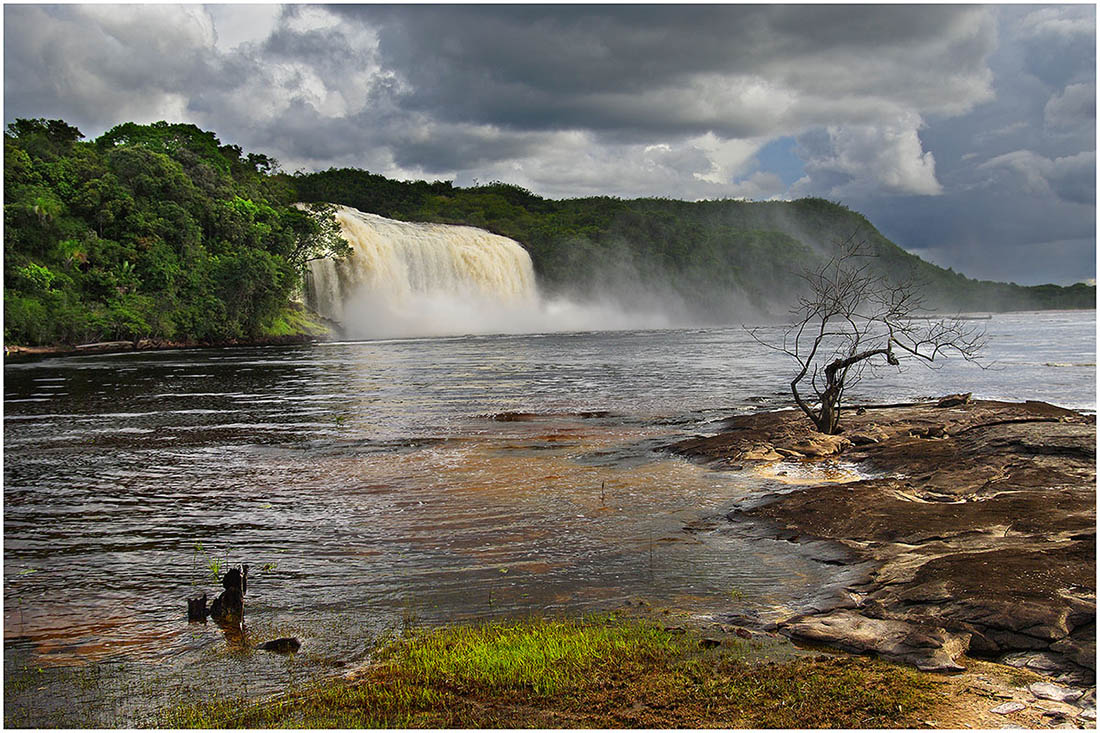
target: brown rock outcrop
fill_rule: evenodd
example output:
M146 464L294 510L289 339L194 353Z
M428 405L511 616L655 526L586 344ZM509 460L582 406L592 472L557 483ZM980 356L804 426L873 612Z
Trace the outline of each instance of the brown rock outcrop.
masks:
M940 401L847 413L838 452L876 478L844 483L826 483L772 497L753 507L729 515L731 521L761 521L787 536L836 542L877 570L845 588L856 608L821 608L778 624L791 637L882 655L925 668L951 669L959 653L1003 660L1022 654L1068 683L1095 681L1095 445L1095 418L1043 403L1007 403L953 398ZM797 451L815 437L807 420L798 412L788 411L732 417L717 436L687 440L672 447L679 454L722 464L750 461L756 457Z

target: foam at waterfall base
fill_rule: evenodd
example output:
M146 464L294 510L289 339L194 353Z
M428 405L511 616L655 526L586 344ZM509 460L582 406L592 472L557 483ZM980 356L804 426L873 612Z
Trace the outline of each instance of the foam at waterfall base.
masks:
M615 302L578 302L563 298L506 303L474 295L434 294L403 302L395 302L364 289L344 304L344 330L347 337L355 339L371 339L500 334L512 334L673 328L682 324L660 311L628 311Z

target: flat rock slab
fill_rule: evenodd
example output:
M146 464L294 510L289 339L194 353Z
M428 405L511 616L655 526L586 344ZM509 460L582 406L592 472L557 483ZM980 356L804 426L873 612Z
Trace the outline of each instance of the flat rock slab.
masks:
M1001 715L1005 715L1025 709L1027 706L1022 703L1016 702L1007 702L992 708L990 712Z
M946 672L963 671L963 667L954 662L954 658L966 650L969 635L952 634L937 628L916 626L902 621L868 618L852 610L839 610L830 613L811 615L785 622L785 630L792 638L834 646L857 653L870 652L882 657L910 664L923 671Z
M1051 683L1041 682L1037 682L1029 685L1028 690L1032 695L1038 698L1060 702L1072 702L1081 698L1084 693L1084 690L1063 687Z
M1096 439L1095 418L1041 402L947 401L940 408L933 402L845 413L840 436L819 436L801 413L793 410L738 416L726 420L719 435L690 439L669 447L675 453L720 466L803 456L807 466L813 466L811 455L838 455L881 477L845 483L827 482L776 495L727 517L732 522L759 522L779 537L842 544L854 559L876 568L867 580L847 589L859 600L854 609L817 608L779 624L789 635L947 670L961 652L992 659L1024 659L1021 665L1081 684L1095 682L1095 629Z

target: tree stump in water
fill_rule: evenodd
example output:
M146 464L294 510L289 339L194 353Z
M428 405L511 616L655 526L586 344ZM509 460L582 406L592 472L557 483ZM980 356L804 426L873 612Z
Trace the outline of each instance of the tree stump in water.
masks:
M188 622L196 622L200 621L205 622L207 615L207 595L205 592L202 596L192 599L188 599Z
M227 641L232 645L246 646L243 630L243 619L244 613L243 602L247 587L248 564L244 564L239 568L231 568L222 579L223 591L207 609L207 594L188 600L188 621L205 621L208 616L224 629ZM281 654L294 654L300 649L301 643L296 637L283 637L266 642L255 647L256 649Z
M208 616L220 625L238 627L242 626L244 613L243 602L247 586L248 565L244 564L239 568L231 568L222 579L223 592L207 608L207 594L188 600L188 622L205 621Z
M225 626L240 626L243 621L244 610L243 603L247 582L248 565L243 565L240 569L232 568L226 573L222 580L224 590L214 601L210 607L210 615L217 624Z

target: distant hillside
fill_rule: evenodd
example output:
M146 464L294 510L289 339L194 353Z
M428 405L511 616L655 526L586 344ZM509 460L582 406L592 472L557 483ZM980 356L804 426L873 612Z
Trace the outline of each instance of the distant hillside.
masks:
M856 233L877 253L876 266L896 279L912 279L921 285L927 307L945 311L998 311L1096 307L1096 286L1024 286L971 279L921 260L884 237L866 218L842 205L815 198L784 202L705 201L689 202L666 199L623 200L609 197L547 200L519 187L497 182L470 188L457 188L448 182L400 182L356 169L332 169L323 172L298 175L293 179L301 200L338 203L392 218L478 226L515 239L529 250L542 286L550 291L596 288L637 283L674 291L698 313L715 321L729 320L734 308L747 302L775 313L784 312L799 284L797 272L832 253L837 243Z

